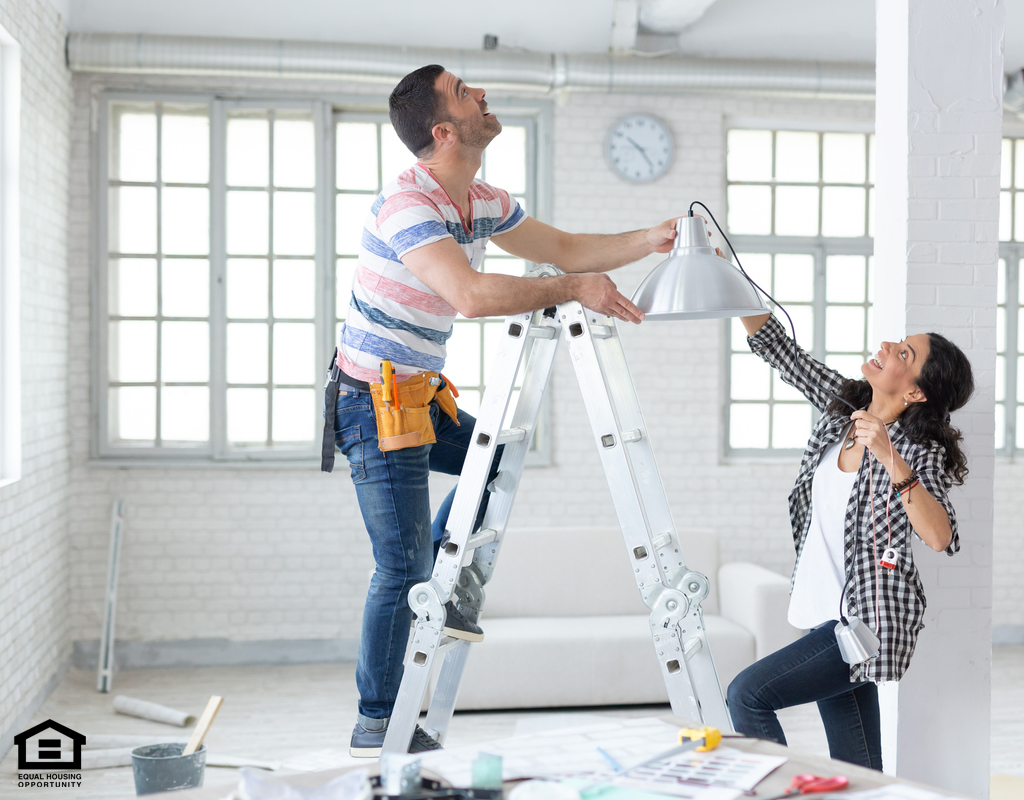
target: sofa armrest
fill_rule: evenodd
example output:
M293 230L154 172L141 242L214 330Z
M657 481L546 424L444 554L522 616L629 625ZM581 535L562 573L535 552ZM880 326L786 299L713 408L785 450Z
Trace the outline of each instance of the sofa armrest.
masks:
M787 620L790 590L790 580L759 565L746 562L724 564L718 571L718 596L721 615L745 628L754 635L756 646L756 658L760 659L796 640L803 633L789 624Z

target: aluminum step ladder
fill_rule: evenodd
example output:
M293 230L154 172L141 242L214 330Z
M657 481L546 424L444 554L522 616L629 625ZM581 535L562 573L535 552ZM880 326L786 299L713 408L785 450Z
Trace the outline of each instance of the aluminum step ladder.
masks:
M485 600L484 587L493 573L560 339L565 336L642 600L649 609L651 634L674 715L728 731L731 723L706 635L700 604L709 593L708 577L687 568L613 318L590 311L574 300L543 311L508 316L457 489L442 546L429 581L413 586L408 596L415 618L402 681L383 746L384 753L405 753L409 747L437 657L443 659L423 728L443 744L453 712L470 643L442 635L445 603L455 595L462 613L477 622ZM517 373L523 375L520 393L508 429L501 428L516 387ZM497 445L505 444L498 475L488 487L487 479ZM485 491L492 492L479 530L472 529ZM562 271L548 264L530 272L530 278L557 275Z

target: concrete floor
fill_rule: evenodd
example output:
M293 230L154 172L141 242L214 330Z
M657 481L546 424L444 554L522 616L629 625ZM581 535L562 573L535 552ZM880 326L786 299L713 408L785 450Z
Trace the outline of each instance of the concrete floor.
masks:
M51 718L85 734L145 734L165 736L182 730L158 723L113 714L111 703L115 693L142 698L199 714L211 694L226 697L221 711L206 740L210 752L281 762L291 769L327 768L348 763L347 746L356 708L353 664L317 664L282 667L239 667L124 671L115 676L114 693L104 696L95 691L95 673L72 670L35 717L32 724ZM992 773L1024 778L1024 646L995 647L993 656ZM640 717L667 713L667 706L469 713L457 714L447 741L452 746L480 743L536 729L585 725L596 717ZM35 789L30 794L38 800L82 800L135 797L131 767L84 770L80 789ZM791 747L807 753L827 755L827 743L814 705L788 709L780 715ZM0 765L0 797L16 796L17 758L13 748ZM208 767L204 785L229 788L237 783L237 769Z

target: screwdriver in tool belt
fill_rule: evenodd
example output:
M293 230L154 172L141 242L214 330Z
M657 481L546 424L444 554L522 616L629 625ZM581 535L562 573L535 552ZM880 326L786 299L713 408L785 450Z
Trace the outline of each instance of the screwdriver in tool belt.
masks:
M382 398L390 411L390 402L397 401L397 397L393 394L394 376L392 363L388 360L382 360L380 367L380 375L382 387Z

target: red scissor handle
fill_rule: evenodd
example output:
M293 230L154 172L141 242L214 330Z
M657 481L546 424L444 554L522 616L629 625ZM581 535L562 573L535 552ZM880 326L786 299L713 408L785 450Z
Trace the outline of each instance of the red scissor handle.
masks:
M808 774L795 776L792 781L790 794L807 794L829 792L843 789L848 786L848 778L840 775L826 777Z

